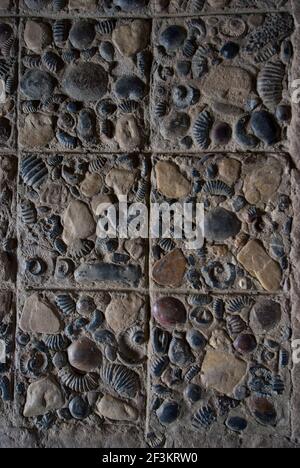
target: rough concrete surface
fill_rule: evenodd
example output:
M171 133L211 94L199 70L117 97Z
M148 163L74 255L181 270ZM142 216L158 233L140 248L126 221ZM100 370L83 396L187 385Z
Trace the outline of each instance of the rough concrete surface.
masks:
M296 448L300 446L300 365L297 358L300 336L300 213L299 133L300 129L300 8L298 0L0 0L0 448ZM129 234L144 222L149 233L156 228L155 207L158 202L168 208L177 203L200 202L204 207L205 244L189 250L186 239L125 237L109 207L114 206L122 216L124 196L130 205L142 204L149 209L138 218L129 212ZM106 218L115 232L115 237L102 236Z

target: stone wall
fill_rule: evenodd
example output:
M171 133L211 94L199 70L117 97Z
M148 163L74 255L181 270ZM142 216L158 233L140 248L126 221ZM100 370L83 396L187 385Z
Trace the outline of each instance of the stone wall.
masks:
M292 341L300 338L298 314L300 303L298 204L299 200L299 104L291 97L299 79L300 11L297 0L2 0L0 6L0 180L1 184L0 239L0 447L198 447L298 447L300 439L299 367L292 359ZM152 228L154 204L198 201L204 204L206 241L204 247L190 251L183 240L101 239L96 225L105 212L102 204L117 204L124 194L131 203L145 203L151 212Z

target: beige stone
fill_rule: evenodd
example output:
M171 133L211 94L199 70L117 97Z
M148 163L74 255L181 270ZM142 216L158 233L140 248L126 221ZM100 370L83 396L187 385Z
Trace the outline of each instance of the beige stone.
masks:
M6 345L5 341L1 339L0 342L0 362L1 364L5 364L6 362Z
M39 113L35 113L33 114L29 114L26 116L23 128L21 128L20 133L20 144L25 147L29 148L42 147L46 146L53 140L54 136L53 124L52 117L50 116Z
M49 378L45 378L34 382L29 385L27 392L27 396L23 414L24 414L24 417L35 417L47 414L48 412L62 408L64 404L64 400L63 395L59 386L53 381Z
M106 395L98 400L96 404L96 413L101 417L107 418L114 421L134 421L138 419L138 411L127 403L120 400L110 395L106 394Z
M51 44L52 40L52 32L50 26L47 24L39 21L27 20L24 31L24 40L27 47L32 51L40 55L46 47Z
M40 199L42 203L54 205L58 207L64 207L67 205L69 198L69 192L67 188L64 184L57 182L52 182L54 183L49 183L40 189Z
M80 240L86 239L94 235L96 230L96 224L87 205L84 203L76 200L72 200L68 206L64 214L63 221L64 226L63 237L64 242L68 245L77 240L82 239Z
M79 9L82 11L83 10L93 11L94 10L97 8L97 0L69 0L69 1L68 5L70 10Z
M98 194L100 191L102 187L103 183L102 178L99 174L93 173L87 173L85 177L85 178L81 184L80 188L83 195L90 198Z
M161 161L156 164L155 168L157 181L157 186L160 193L167 197L171 199L177 199L185 197L190 193L191 187L191 183L181 173L177 165L175 164L164 161Z
M282 170L281 166L277 161L273 160L269 160L267 164L253 168L252 170L247 171L244 183L244 190L245 196L248 202L252 204L264 203L268 203L276 194L281 182Z
M107 175L105 180L107 185L112 188L117 196L128 195L134 184L136 176L135 172L129 170L123 169L113 168Z
M143 304L143 300L138 295L134 294L130 294L126 296L121 296L113 298L106 310L105 314L106 320L109 326L117 333L124 331L134 324L138 316L138 314Z
M145 250L145 243L143 239L139 238L140 239L135 239L126 241L124 245L126 250L135 261L137 261L142 257L144 256Z
M112 38L114 44L120 53L124 56L132 56L142 50L148 45L150 34L150 27L148 22L141 20L136 20L128 24L120 26L113 31Z
M222 159L222 161L218 165L220 178L229 184L229 185L233 185L238 179L240 175L241 169L241 163L238 161L234 159Z
M270 292L275 292L280 289L282 274L280 267L266 252L264 248L260 242L255 240L250 240L238 254L238 260L250 274L258 279L264 289Z
M205 97L209 100L211 99L244 108L248 96L252 89L252 76L248 71L236 66L224 66L222 65L217 67L212 68L203 81L201 85L201 91Z
M126 151L131 150L138 149L142 143L142 139L140 130L138 126L135 118L131 115L124 115L118 119L117 124L116 122L115 138L121 149Z
M219 392L231 397L235 388L241 381L247 372L247 363L226 352L223 350L217 350L209 349L206 354L202 365L201 374L201 380L203 385L207 388L211 388Z
M182 286L183 281L184 277L187 267L187 262L181 250L179 249L175 249L170 253L165 256L155 264L153 268L152 277L156 283L162 286L172 287L174 288Z
M92 200L91 205L94 215L99 216L100 216L113 204L113 200L111 196L107 195L105 195L99 194L101 195L96 195Z
M56 313L50 304L44 300L36 293L27 298L24 305L20 319L19 326L24 332L31 333L49 334L53 335L58 334L61 330L61 324L59 319Z

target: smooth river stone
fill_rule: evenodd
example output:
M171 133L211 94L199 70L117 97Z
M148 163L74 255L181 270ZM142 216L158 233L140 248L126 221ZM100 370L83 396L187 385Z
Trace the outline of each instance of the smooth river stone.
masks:
M186 309L183 303L179 299L172 297L163 297L158 300L154 303L152 310L152 314L155 319L158 323L164 327L174 327L178 324L185 323L187 314Z
M251 240L246 245L238 254L238 260L250 274L258 279L264 289L270 292L277 292L280 288L282 277L282 273L279 265L268 255L260 242L255 240Z
M26 116L23 128L20 129L20 144L23 146L28 148L43 147L47 146L53 139L55 135L54 134L52 117L51 116L39 113L33 113Z
M160 260L156 262L153 268L152 276L154 281L158 284L162 286L175 288L181 286L183 282L184 277L187 267L187 262L181 250L180 249L176 249L168 254Z
M108 75L101 65L93 63L80 63L78 64L69 66L66 71L63 78L62 85L65 92L70 98L80 101L96 101L102 98L107 91L108 83Z
M212 388L222 394L232 397L235 387L241 382L247 371L247 363L226 352L211 349L207 351L201 369L201 380L203 385L207 388Z
M29 20L28 20L25 27L24 34L24 40L28 49L40 55L46 47L51 44L52 40L52 31L49 25L45 23Z
M251 321L255 327L259 326L262 330L266 331L270 331L280 323L282 315L281 310L280 304L272 300L266 299L259 301L252 310L251 315Z
M268 160L267 164L253 168L248 170L245 177L243 189L247 200L250 204L267 203L275 196L281 183L282 171L281 165L275 160Z
M47 414L51 411L57 410L63 407L64 403L64 398L61 390L59 386L53 381L49 378L45 378L34 382L29 385L27 392L27 396L23 414L24 414L24 417L35 417Z
M95 234L96 224L88 207L85 203L76 200L72 200L68 206L64 214L63 221L64 226L63 237L64 242L68 245L77 240L81 240L86 239Z
M221 65L212 69L205 78L201 86L201 92L209 99L213 99L213 100L244 108L247 98L251 91L253 86L251 74L247 71L241 68L234 66L225 66Z
M118 334L126 330L134 324L138 317L139 312L144 302L143 302L142 298L135 294L130 294L125 297L116 297L112 299L106 310L105 315L107 323L111 327L114 332Z
M177 165L165 161L161 161L156 164L155 168L157 183L157 187L160 193L168 198L173 199L177 199L185 197L190 193L191 189L191 183L181 173Z
M107 175L105 181L108 186L113 189L116 195L119 196L124 195L128 195L133 186L135 181L136 175L134 171L130 171L125 169L113 168Z
M69 361L72 367L82 372L90 372L94 370L101 365L102 361L102 355L100 351L97 347L94 342L85 337L73 342L68 348L67 352Z
M205 215L204 224L204 234L206 238L210 241L223 242L229 238L234 237L240 232L241 228L241 223L235 214L224 209L224 208L219 207L215 208Z
M272 402L264 397L259 397L253 396L249 401L249 407L254 416L261 424L274 426L276 425L277 415L276 410Z
M112 36L113 43L122 55L129 57L134 55L145 48L148 45L150 32L150 26L149 22L141 20L136 20L129 24L122 25L114 30Z
M115 131L115 139L119 146L121 150L126 151L131 151L140 147L142 143L142 135L136 120L133 115L125 115L120 117L117 121Z
M110 395L106 394L97 401L96 406L96 412L99 416L115 421L136 421L138 418L138 411L127 403L116 398Z
M99 263L87 264L83 264L76 270L74 274L75 280L79 283L107 282L122 283L130 285L138 286L142 275L141 267L133 265L129 265L125 266L98 262Z
M38 294L34 294L26 299L20 319L19 326L24 332L31 333L47 334L54 335L59 333L61 329L60 321L58 317L50 304L40 298Z
M40 100L48 98L52 96L56 85L56 80L48 73L44 71L36 69L28 70L24 75L21 80L20 87L21 92L28 98L34 100Z
M85 178L81 184L80 189L82 194L87 197L90 198L98 194L100 191L103 185L103 183L102 179L100 175L95 173L87 173L85 177Z
M230 185L233 185L238 179L240 175L241 169L241 162L234 159L225 158L227 159L222 159L218 165L219 173L220 178Z

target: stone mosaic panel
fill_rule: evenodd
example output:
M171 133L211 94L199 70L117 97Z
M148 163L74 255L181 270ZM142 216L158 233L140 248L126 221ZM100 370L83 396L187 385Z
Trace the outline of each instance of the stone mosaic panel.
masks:
M152 296L151 355L149 359L149 370L151 382L151 395L149 399L148 444L153 447L172 446L174 439L177 447L218 446L222 440L222 446L239 446L243 438L256 434L288 435L289 429L289 397L291 390L289 355L290 317L289 305L283 297L267 297L235 296L163 295Z
M16 94L18 81L17 80L17 65L18 45L17 40L18 36L17 23L15 19L0 18L0 150L15 148L16 140L16 110L17 98Z
M59 149L69 151L84 148L109 151L131 151L148 148L149 127L148 104L148 90L152 59L150 47L151 23L145 20L121 20L109 19L96 21L83 19L78 21L41 19L27 19L23 21L22 36L22 69L20 87L21 92L19 144L25 149Z
M139 294L131 293L107 292L85 293L37 292L31 291L20 296L18 305L17 360L18 374L16 388L18 415L24 425L45 430L65 424L73 425L80 420L88 426L101 428L104 424L135 425L142 429L145 423L145 410L146 346L148 330L148 307L147 298Z
M15 327L15 297L13 292L8 290L0 290L0 297L1 301L0 310L0 414L7 414L11 420L12 415L8 413L11 409L11 403L13 399L13 384L14 378L12 373L14 369Z
M0 157L0 288L11 287L15 282L17 270L17 258L16 260L17 246L16 219L16 196L17 174L17 159L11 155L2 155Z
M223 154L219 153L205 155L201 157L183 156L153 156L151 203L165 204L169 207L178 202L183 209L183 203L202 203L204 207L204 246L195 250L190 250L187 239L152 239L151 254L151 278L153 287L180 290L185 289L225 291L251 291L274 292L281 290L288 291L289 255L291 242L290 237L293 213L290 196L290 170L287 155L235 154ZM158 221L152 213L152 229ZM170 229L174 231L174 217Z
M147 203L148 193L148 156L128 155L111 155L107 157L89 154L42 156L35 154L26 154L21 158L19 196L20 247L19 260L19 279L23 285L35 287L78 287L91 288L95 287L134 288L147 286L146 262L147 256L147 244L141 239L101 238L98 229L98 221L110 215L106 208L112 204L116 207L118 219L119 205L122 195L127 196L128 203L142 202ZM117 221L112 217L111 222L114 227ZM116 236L120 235L117 224Z
M288 13L279 14L222 16L211 16L195 18L172 18L154 21L154 44L155 64L153 75L151 110L154 149L159 151L172 150L180 151L231 150L253 151L271 149L281 150L287 148L286 133L291 116L290 99L288 88L288 73L293 51L289 38L294 29L293 18Z

